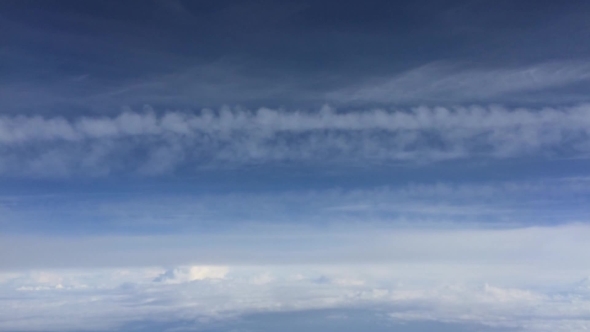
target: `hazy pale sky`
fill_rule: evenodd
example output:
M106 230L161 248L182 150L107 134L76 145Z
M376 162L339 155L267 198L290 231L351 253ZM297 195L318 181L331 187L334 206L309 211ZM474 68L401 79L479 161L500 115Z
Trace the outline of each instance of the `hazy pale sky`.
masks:
M482 331L571 332L590 330L590 19L590 1L427 0L404 1L126 0L4 0L0 2L0 331L215 331L478 332Z

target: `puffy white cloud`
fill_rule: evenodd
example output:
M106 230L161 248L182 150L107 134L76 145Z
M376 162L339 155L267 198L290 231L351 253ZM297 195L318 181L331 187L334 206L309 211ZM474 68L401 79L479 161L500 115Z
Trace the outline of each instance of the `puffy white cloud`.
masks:
M179 283L210 279L223 279L228 272L228 268L220 266L190 266L186 267L182 267L168 270L157 277L154 281L169 283Z

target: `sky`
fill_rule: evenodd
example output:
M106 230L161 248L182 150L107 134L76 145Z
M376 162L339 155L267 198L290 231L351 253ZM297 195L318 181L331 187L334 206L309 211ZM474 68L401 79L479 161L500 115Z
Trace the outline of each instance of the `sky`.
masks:
M249 332L301 331L496 332L573 332L590 330L590 22L589 1L425 0L406 1L134 0L5 0L0 2L0 332L155 331Z

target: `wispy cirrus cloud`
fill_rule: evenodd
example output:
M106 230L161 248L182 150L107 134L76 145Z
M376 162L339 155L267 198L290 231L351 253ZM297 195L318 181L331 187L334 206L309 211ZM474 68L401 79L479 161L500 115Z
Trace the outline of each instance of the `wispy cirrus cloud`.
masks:
M177 190L172 195L143 188L141 192L120 192L113 190L95 194L82 192L45 195L0 195L0 230L5 231L62 234L80 233L89 234L115 234L122 231L139 234L176 233L222 232L227 226L249 229L273 225L317 227L362 226L406 229L414 227L438 229L464 227L521 227L533 223L537 225L555 225L586 221L590 215L582 202L590 197L590 180L586 178L567 178L539 181L521 181L456 184L452 183L414 184L357 189L276 190L251 192L211 192L206 189L198 192L182 193Z
M474 102L494 99L520 101L527 100L526 93L558 88L578 83L587 82L590 78L590 64L583 62L577 63L545 63L526 67L506 68L470 68L466 66L437 63L427 65L406 71L388 78L375 78L365 83L335 91L328 94L328 99L345 102L401 103L450 102ZM556 102L562 102L566 100L562 98L557 98ZM544 97L534 96L537 101Z

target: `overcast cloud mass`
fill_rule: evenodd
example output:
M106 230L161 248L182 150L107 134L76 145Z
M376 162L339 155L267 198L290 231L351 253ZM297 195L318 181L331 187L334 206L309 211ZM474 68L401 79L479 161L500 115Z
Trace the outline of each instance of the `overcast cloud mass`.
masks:
M0 2L0 331L126 331L148 332L165 331L480 332L574 332L590 330L590 20L589 1L429 0L406 1L134 0L4 0Z

